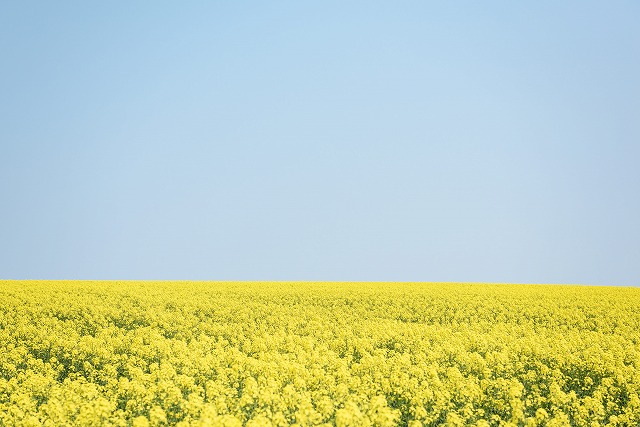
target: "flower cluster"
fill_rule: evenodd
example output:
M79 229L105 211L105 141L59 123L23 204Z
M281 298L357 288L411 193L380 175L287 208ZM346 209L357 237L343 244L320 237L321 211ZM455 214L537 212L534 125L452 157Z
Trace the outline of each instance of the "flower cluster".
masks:
M334 425L339 426L640 426L640 289L476 284L381 283L101 282L0 281L0 425L13 426L290 426Z

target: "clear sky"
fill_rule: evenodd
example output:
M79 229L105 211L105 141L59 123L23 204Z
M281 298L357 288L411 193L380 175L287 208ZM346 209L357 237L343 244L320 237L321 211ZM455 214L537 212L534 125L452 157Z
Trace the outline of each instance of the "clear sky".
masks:
M148 2L4 1L0 3L0 279L106 279L472 281L640 285L640 3L636 1L396 1L227 1Z

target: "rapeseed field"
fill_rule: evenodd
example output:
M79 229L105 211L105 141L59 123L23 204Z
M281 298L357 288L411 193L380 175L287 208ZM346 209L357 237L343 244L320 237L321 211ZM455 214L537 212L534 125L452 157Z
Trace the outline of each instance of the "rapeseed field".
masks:
M527 285L407 283L106 282L0 281L0 426L319 426L639 426L640 420L640 289L630 288Z

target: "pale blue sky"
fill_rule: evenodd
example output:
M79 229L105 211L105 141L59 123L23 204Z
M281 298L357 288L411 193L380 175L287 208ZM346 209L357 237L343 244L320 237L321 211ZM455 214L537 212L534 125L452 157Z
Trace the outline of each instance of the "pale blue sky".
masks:
M160 2L2 1L0 7L0 279L349 280L544 282L625 285L640 285L640 1L539 1L355 2L246 1Z

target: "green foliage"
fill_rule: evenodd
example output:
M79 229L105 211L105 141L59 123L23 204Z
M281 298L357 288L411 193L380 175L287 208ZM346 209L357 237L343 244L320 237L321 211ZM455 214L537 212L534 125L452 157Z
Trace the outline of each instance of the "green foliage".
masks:
M501 285L342 283L34 282L0 281L0 426L254 426L325 425L346 426L640 426L640 294L639 289Z

